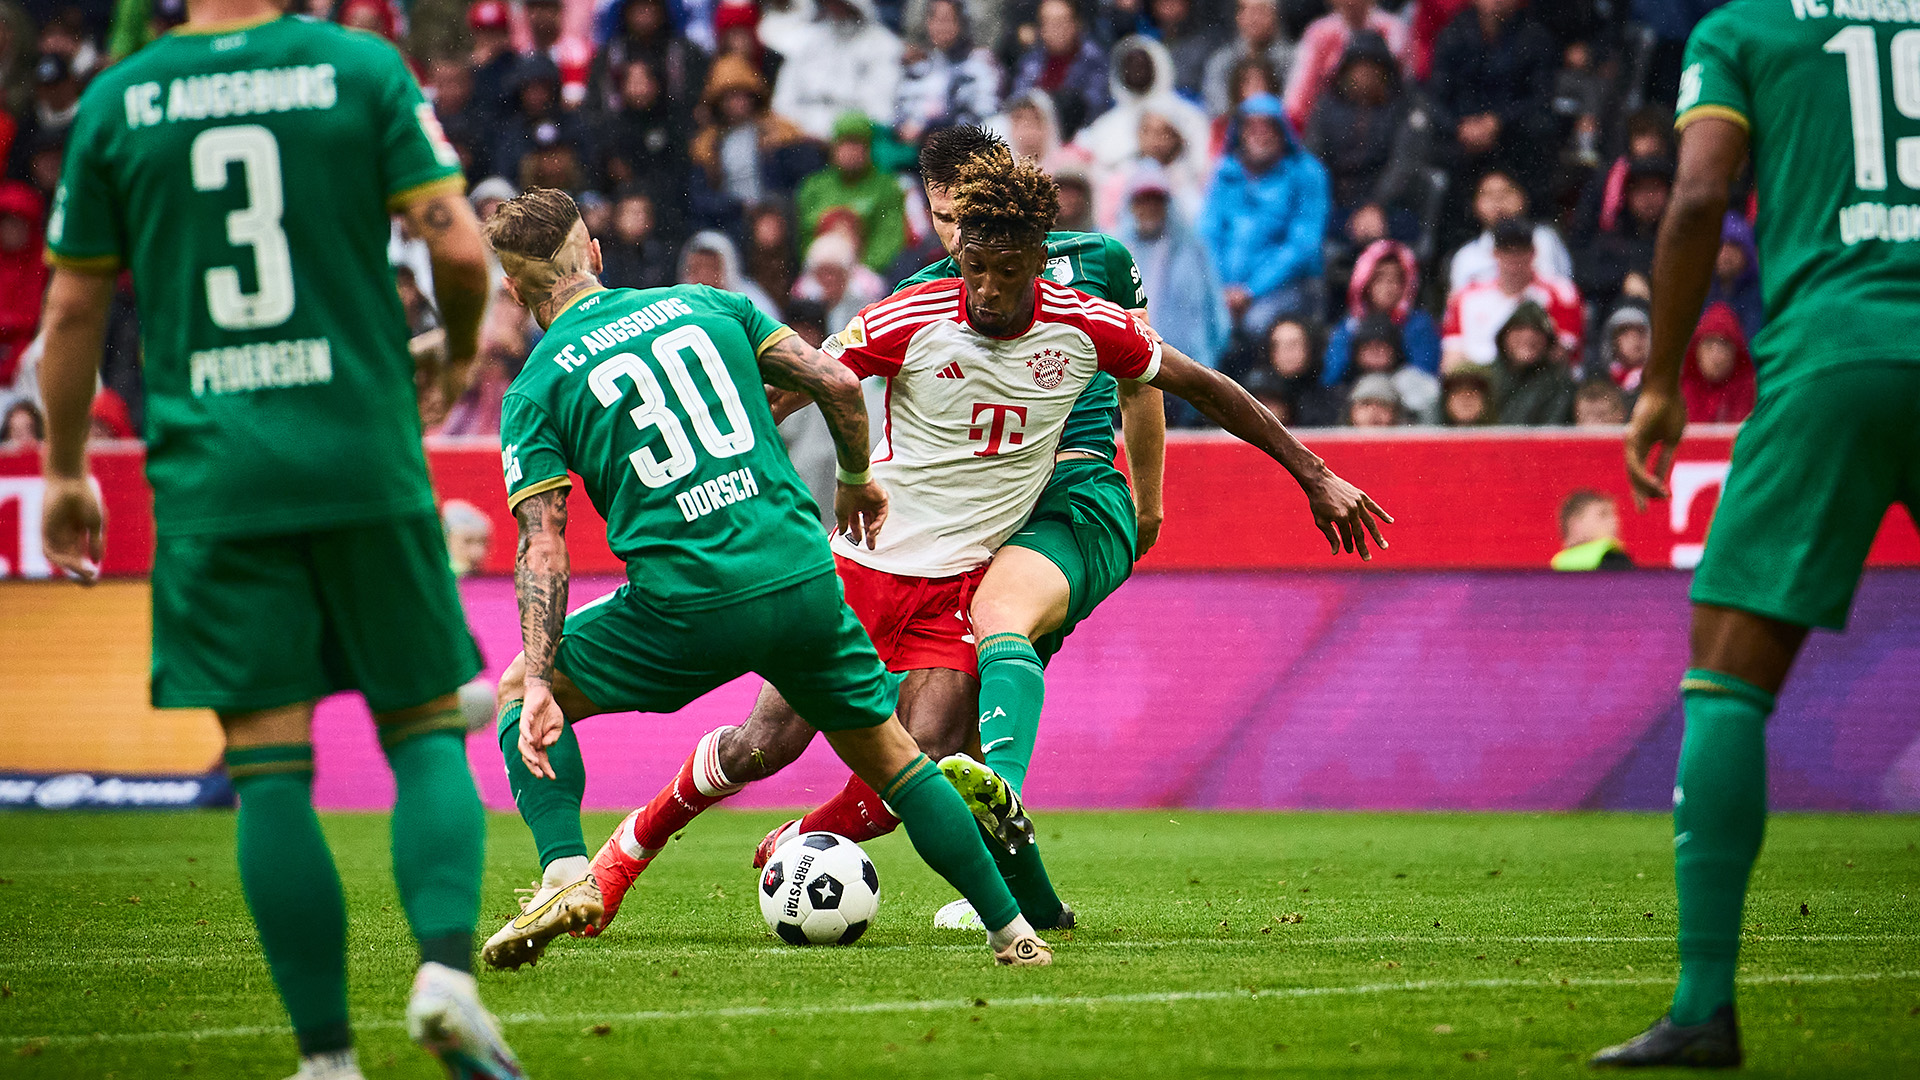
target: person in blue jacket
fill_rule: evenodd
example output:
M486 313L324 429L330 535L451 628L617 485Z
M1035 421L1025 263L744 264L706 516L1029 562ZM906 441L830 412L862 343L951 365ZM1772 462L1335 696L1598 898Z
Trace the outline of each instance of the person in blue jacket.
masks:
M1223 283L1226 303L1237 331L1257 332L1285 313L1318 310L1322 262L1321 247L1330 212L1330 183L1324 167L1305 150L1286 121L1279 97L1258 93L1242 102L1228 139L1230 151L1216 172L1197 228Z

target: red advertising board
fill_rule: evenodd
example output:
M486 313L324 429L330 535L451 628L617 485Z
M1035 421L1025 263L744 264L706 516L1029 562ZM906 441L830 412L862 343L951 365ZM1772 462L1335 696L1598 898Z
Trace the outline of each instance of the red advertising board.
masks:
M1627 497L1618 432L1524 429L1463 432L1412 429L1379 433L1344 430L1306 433L1306 442L1337 471L1367 490L1398 519L1387 531L1392 548L1369 564L1372 569L1453 568L1519 569L1544 567L1558 547L1557 508L1569 492L1586 487L1620 498L1625 547L1640 565L1689 567L1698 559L1727 469L1734 428L1693 429L1677 455L1673 500L1636 514ZM1217 433L1174 433L1167 449L1167 519L1159 544L1141 565L1143 569L1281 569L1361 566L1350 556L1331 557L1291 479L1262 453ZM142 449L137 442L101 445L91 457L109 519L105 572L140 575L150 567L153 535L150 494L142 474ZM428 456L439 498L465 500L496 523L487 569L507 573L512 566L514 524L505 507L497 444L487 438L431 441ZM37 534L41 492L34 454L0 455L0 577L40 577L49 573ZM569 546L577 573L621 569L604 546L604 526L576 485L572 503ZM1869 557L1874 565L1920 565L1920 537L1905 510L1893 508Z

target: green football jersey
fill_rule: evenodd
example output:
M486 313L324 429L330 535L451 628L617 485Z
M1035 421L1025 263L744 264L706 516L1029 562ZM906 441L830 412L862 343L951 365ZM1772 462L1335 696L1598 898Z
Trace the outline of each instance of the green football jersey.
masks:
M48 230L48 257L53 264L86 271L132 270L141 324L147 407L148 473L161 535L238 535L295 531L432 511L405 321L387 256L389 211L463 185L457 160L397 50L376 36L305 18L282 17L205 32L173 32L102 73L82 96Z
M745 296L688 284L664 289L597 291L575 301L555 319L504 397L501 422L502 460L509 503L570 484L569 470L579 475L593 504L606 522L609 548L626 562L632 587L651 601L699 610L745 599L833 570L815 502L793 468L768 406L756 357L791 331L762 314Z
M1856 362L1920 362L1920 109L1920 0L1733 0L1698 23L1686 48L1678 106L1678 127L1707 116L1728 119L1749 130L1757 197L1756 237L1767 324L1752 346L1763 391L1816 371Z
M1103 233L1049 232L1046 243L1047 261L1043 273L1049 280L1109 301L1129 310L1146 309L1148 301L1139 269L1125 245ZM1091 451L1111 460L1117 452L1114 436L1114 415L1118 405L1118 384L1112 375L1100 371L1087 383L1065 423L1059 449ZM956 261L949 257L928 266L901 282L894 292L925 282L960 276Z

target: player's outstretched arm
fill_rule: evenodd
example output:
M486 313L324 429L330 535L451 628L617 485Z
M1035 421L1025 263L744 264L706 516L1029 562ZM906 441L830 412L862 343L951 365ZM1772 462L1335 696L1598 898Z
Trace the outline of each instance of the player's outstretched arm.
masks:
M1120 386L1121 431L1136 505L1138 534L1135 558L1142 557L1156 543L1164 517L1163 503L1166 421L1163 392L1151 386L1131 381L1121 381Z
M563 714L554 698L551 686L554 659L563 629L568 603L570 564L565 542L568 488L563 487L529 495L513 508L520 529L515 566L515 588L521 619L523 643L525 691L521 724L520 752L529 769L537 776L555 778L545 752L562 734Z
M1374 518L1390 523L1394 520L1365 493L1337 476L1236 382L1163 344L1161 366L1150 383L1189 402L1214 423L1274 458L1299 482L1309 501L1316 525L1328 538L1336 555L1343 549L1369 561L1368 535L1381 550L1388 546Z
M93 274L57 267L53 272L43 315L44 354L39 372L45 408L47 439L44 462L43 545L48 560L85 584L98 577L98 564L103 555L104 514L87 478L85 449L114 282L113 274Z
M885 490L869 476L869 423L859 379L850 369L790 334L763 350L758 360L764 381L777 388L799 394L817 403L826 420L836 448L838 462L835 513L838 525L854 542L873 547L889 510Z
M1679 383L1685 352L1706 298L1719 248L1730 187L1747 156L1748 132L1733 121L1718 117L1703 117L1688 123L1681 136L1680 153L1673 193L1657 235L1654 259L1651 353L1627 433L1625 447L1626 466L1636 505L1644 511L1648 498L1668 498L1667 478L1687 420Z
M443 360L427 368L429 393L424 396L424 410L433 420L466 391L478 347L480 324L485 311L488 288L486 253L478 219L463 194L445 192L418 201L405 211L409 229L427 244L432 264L434 292L445 337Z

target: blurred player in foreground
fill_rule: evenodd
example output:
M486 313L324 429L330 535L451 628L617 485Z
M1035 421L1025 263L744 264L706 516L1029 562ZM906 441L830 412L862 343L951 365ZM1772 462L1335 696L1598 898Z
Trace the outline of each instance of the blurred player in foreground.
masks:
M1659 233L1654 271L1653 352L1626 438L1626 464L1637 502L1670 496L1666 481L1687 415L1678 385L1683 356L1713 275L1730 185L1751 153L1759 206L1758 241L1768 323L1754 343L1760 396L1735 445L1731 468L1692 589L1692 659L1681 686L1686 722L1673 799L1681 974L1669 1012L1639 1037L1596 1054L1594 1065L1725 1067L1743 1060L1733 993L1744 897L1765 829L1767 798L1765 722L1810 626L1843 630L1868 550L1893 500L1920 510L1920 222L1920 170L1909 150L1920 143L1920 59L1908 31L1886 21L1885 5L1818 3L1807 0L1734 0L1699 23L1686 50L1679 105L1680 161L1673 199Z
M814 504L786 455L762 387L769 382L820 403L841 462L834 514L845 536L874 544L888 515L888 496L868 471L868 421L857 378L737 295L698 285L649 290L602 289L600 251L566 193L536 188L500 207L486 227L512 292L547 332L504 399L501 432L507 497L521 528L515 578L525 649L500 680L500 738L514 797L537 842L544 873L521 912L487 942L483 955L495 967L535 961L554 936L599 925L604 913L599 886L589 872L579 814L585 774L573 723L607 711L670 712L751 670L801 706L851 768L875 787L904 819L917 852L982 911L997 963L1045 966L1051 957L1001 880L966 806L893 715L895 688L842 594ZM570 567L564 539L572 470L608 524L609 545L628 565L628 584L567 616Z
M1365 494L1336 476L1238 385L1165 345L1121 307L1039 277L1047 262L1046 239L1058 211L1056 187L1047 175L1003 152L960 164L953 193L961 276L918 285L868 307L826 347L856 374L889 378L888 443L872 464L892 497L892 523L877 544L861 544L843 532L832 547L853 608L892 670L909 672L901 692L901 714L922 747L953 755L978 739L970 599L994 552L1025 523L1048 483L1069 413L1098 372L1175 392L1221 426L1279 460L1305 490L1315 522L1335 546L1367 555L1367 535L1380 542L1375 516L1391 521ZM740 786L736 776L767 776L795 759L807 741L793 706L769 686L746 724L705 735L675 781L619 826L594 861L594 873L622 893L678 828ZM829 830L859 841L883 835L899 824L881 796L856 776L829 803L769 836L760 853L793 831Z
M323 22L287 17L266 0L192 0L187 24L102 74L81 102L50 227L43 386L49 414L44 527L49 558L85 582L102 554L102 511L86 477L85 436L115 274L131 269L139 304L149 405L147 474L155 494L152 703L215 709L226 733L225 763L239 797L238 856L241 882L303 1057L300 1080L359 1078L348 1020L345 953L347 917L339 879L311 803L313 702L338 690L360 690L373 711L397 788L392 820L395 880L422 958L407 1011L409 1032L456 1076L520 1077L522 1073L478 999L470 969L486 827L453 693L481 668L448 564L422 450L420 407L435 409L465 385L485 297L485 254L455 157L400 56L386 41ZM443 367L425 372L422 402L386 248L390 211L401 212L429 246L447 340Z

